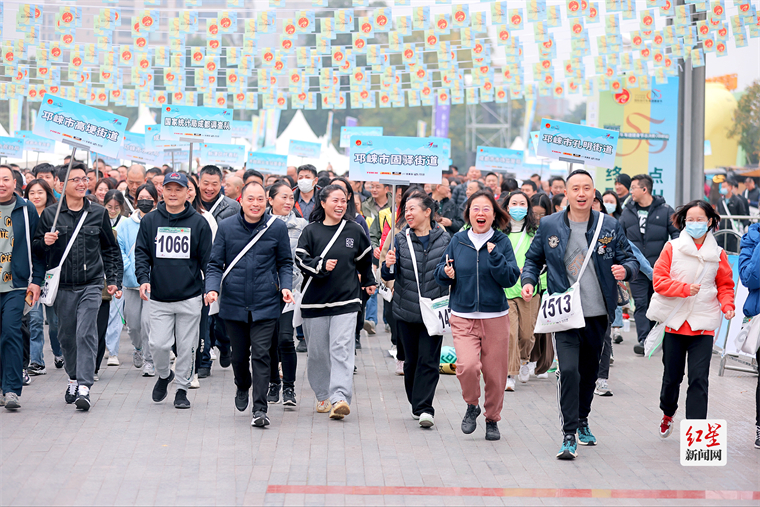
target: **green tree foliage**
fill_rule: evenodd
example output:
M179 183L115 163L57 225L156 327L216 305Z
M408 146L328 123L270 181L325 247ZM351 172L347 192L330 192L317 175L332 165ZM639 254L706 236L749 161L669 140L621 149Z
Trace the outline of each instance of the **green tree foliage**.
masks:
M757 165L760 160L760 81L756 81L746 89L743 95L738 102L738 106L734 115L734 123L728 132L729 137L735 138L739 137L739 144L746 154L748 162L752 165Z

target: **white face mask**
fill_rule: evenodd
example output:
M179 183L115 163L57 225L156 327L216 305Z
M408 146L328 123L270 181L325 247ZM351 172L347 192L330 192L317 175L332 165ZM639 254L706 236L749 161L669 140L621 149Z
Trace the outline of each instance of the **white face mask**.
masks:
M301 192L307 193L313 190L313 180L311 179L302 179L298 180L298 187Z

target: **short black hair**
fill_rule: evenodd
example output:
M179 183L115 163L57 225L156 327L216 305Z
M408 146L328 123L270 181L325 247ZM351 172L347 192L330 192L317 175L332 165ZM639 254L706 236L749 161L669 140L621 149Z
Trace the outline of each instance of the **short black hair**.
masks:
M561 176L552 176L548 181L550 187L551 187L554 181L558 181L558 180L563 182L564 185L565 181Z
M36 179L40 173L52 173L55 178L56 174L56 170L54 166L48 163L39 164L33 168L33 173Z
M632 177L631 180L639 182L639 185L647 190L647 192L651 195L653 188L653 179L647 174L639 174Z
M541 178L541 175L540 175L536 173L535 173L531 175L530 178L531 179L535 177L537 177L539 180L540 182Z
M221 182L223 179L223 175L221 170L218 166L212 165L206 165L201 168L199 175L199 180L203 175L218 176Z
M318 177L318 173L316 167L310 164L303 164L305 165L298 166L296 173L297 177L302 171L308 171L316 178Z
M574 169L568 176L566 182L570 182L569 181L573 176L580 175L584 175L589 177L592 181L593 183L594 179L589 172L583 169Z
M510 193L515 191L519 188L516 179L509 177L511 178L504 178L501 185L501 191Z
M159 200L158 194L156 189L152 182L148 181L148 182L141 185L137 189L135 193L135 201L137 203L138 197L143 190L147 191L151 196L156 204Z
M536 183L529 179L523 181L521 186L527 185L531 186L534 192L538 191L537 190L537 186Z
M682 231L685 227L686 221L685 222L687 212L692 208L696 206L702 208L708 219L708 230L716 230L717 227L720 221L720 216L709 203L701 199L697 199L679 207L673 215L671 219L674 226Z
M494 172L489 172L485 175L484 179L488 177L489 176L496 176L498 179L498 174Z
M257 177L264 181L264 177L263 177L262 173L254 169L249 169L244 172L243 177L243 179L244 185L250 177Z
M146 178L151 179L156 176L163 175L163 171L157 167L153 167L153 168L147 170L146 173Z

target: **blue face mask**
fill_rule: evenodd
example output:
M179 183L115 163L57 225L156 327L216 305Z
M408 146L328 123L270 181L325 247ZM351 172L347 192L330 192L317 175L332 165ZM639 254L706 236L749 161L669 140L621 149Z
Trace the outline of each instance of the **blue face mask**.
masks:
M604 203L604 206L608 214L613 214L616 210L617 207L615 203Z
M510 216L516 221L520 221L524 219L527 214L527 207L515 206L510 206L509 211Z
M697 239L703 236L707 233L708 227L707 222L690 222L686 223L685 230L692 238Z
M719 192L722 195L727 195L728 193L728 189L724 187L720 187Z

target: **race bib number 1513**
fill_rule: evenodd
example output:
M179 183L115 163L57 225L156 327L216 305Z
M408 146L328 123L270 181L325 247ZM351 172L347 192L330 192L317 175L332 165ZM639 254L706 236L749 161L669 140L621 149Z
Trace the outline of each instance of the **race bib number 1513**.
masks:
M190 259L190 244L191 228L158 227L156 240L156 258Z

